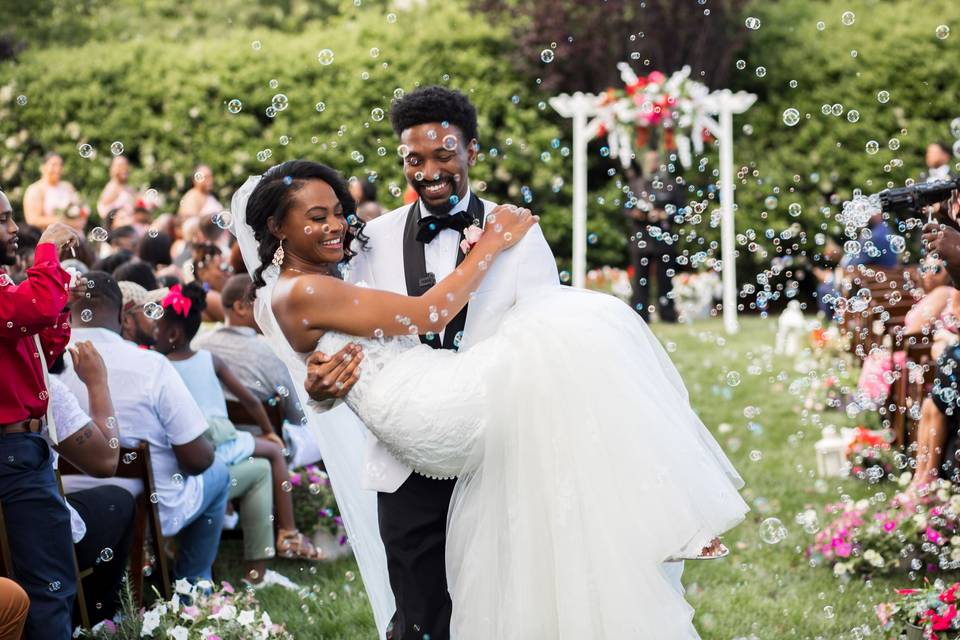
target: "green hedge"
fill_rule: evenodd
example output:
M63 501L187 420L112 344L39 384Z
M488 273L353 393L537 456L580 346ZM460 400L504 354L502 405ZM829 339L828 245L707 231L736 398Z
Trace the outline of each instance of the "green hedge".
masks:
M392 21L385 12L370 10L295 35L270 30L233 30L227 35L190 41L102 43L27 52L18 65L0 68L0 140L8 141L0 159L0 179L18 202L26 185L36 178L43 153L54 148L66 158L65 177L78 187L88 202L94 202L107 177L111 142L121 140L134 166L131 182L140 187L152 186L166 196L170 210L188 186L193 166L200 161L213 166L222 202L249 175L288 158L305 157L329 163L349 175L377 174L381 201L388 207L400 204L388 185L404 186L395 137L386 118L377 122L370 116L373 108L388 110L395 90L409 91L418 84L439 83L467 92L479 110L483 156L472 178L486 184L488 198L522 202L527 188L549 239L561 255L569 255L571 157L563 155L567 130L527 81L512 70L502 53L510 43L505 31L447 4L413 12L399 12ZM599 217L592 229L601 238L591 252L596 262L622 261L624 241L616 208L605 199L609 220ZM287 95L290 106L271 120L264 112L278 92ZM326 47L336 52L333 65L319 65L317 53ZM80 158L78 144L93 144L97 154L91 159ZM232 99L242 100L243 110L234 116L225 105ZM267 162L258 161L257 154L268 148L273 154ZM27 106L16 104L17 95L27 95ZM322 100L327 108L319 114L315 105Z

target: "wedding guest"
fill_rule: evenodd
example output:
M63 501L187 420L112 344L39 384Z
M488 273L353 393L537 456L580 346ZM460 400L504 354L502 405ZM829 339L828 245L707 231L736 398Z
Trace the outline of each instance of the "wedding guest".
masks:
M222 322L224 318L224 311L220 294L227 280L232 274L228 261L224 258L220 248L213 244L205 243L194 248L192 256L193 274L196 281L201 284L207 295L206 306L203 317L204 322Z
M261 402L265 402L279 395L284 411L285 420L294 425L300 425L304 415L297 399L294 383L291 379L287 368L261 336L254 315L253 306L247 295L252 281L248 274L232 276L223 287L221 299L225 313L225 326L197 337L193 342L194 348L207 350L222 359L244 386ZM227 389L226 396L229 401L236 399Z
M921 177L921 181L930 182L949 179L951 175L950 165L953 155L951 147L944 142L939 141L929 144L926 149L925 158L927 170Z
M144 348L152 348L155 342L155 320L144 312L144 306L153 303L159 305L169 290L163 289L147 290L141 285L131 281L120 281L118 283L122 296L121 335L124 339Z
M97 204L97 210L109 231L121 226L132 225L136 222L134 215L137 198L137 192L128 184L130 169L129 160L124 156L120 155L112 158L109 171L110 179L102 192Z
M376 185L368 179L362 179L354 177L348 183L349 190L357 205L357 214L363 221L367 222L377 217L383 213L382 207L377 200L377 192Z
M659 155L656 151L649 151L643 157L643 173L639 174L632 166L628 173L632 196L624 212L632 224L632 234L628 246L633 267L632 294L631 305L645 320L649 320L651 309L656 308L659 318L666 322L675 322L677 318L672 293L672 278L674 274L677 253L673 235L671 218L678 210L686 205L682 187L661 163ZM656 281L656 305L650 304L651 279Z
M125 249L121 249L100 259L99 259L91 265L91 270L96 271L102 271L107 273L111 273L127 262L133 259L133 253Z
M17 234L16 263L8 266L7 273L15 282L20 282L26 275L26 271L34 262L34 254L42 232L38 228L25 224L20 226Z
M24 215L27 223L42 230L57 221L64 222L82 232L88 214L84 214L80 206L79 197L75 189L69 182L62 180L63 160L59 154L52 152L46 155L41 166L41 178L28 187L24 196ZM72 210L73 217L67 215Z
M156 207L154 203L148 199L142 197L137 199L134 206L133 225L141 235L144 235L151 226L153 222L153 212Z
M0 577L0 638L7 640L18 640L22 636L30 605L29 598L24 590L15 582L7 578Z
M182 219L180 230L180 237L174 241L172 249L173 263L179 267L182 267L190 261L193 249L196 246L204 243L205 239L200 228L200 216L195 216Z
M150 263L134 258L114 270L112 275L118 282L127 281L134 282L138 284L148 291L156 290L159 287L155 273Z
M71 527L78 567L93 570L83 581L87 613L92 624L113 616L119 605L119 592L132 537L135 502L133 496L119 487L105 485L65 495L71 518ZM56 452L79 470L93 477L109 477L115 475L119 460L119 439L122 427L116 420L109 390L106 365L90 342L78 342L68 350L73 368L86 389L86 403L90 414L81 409L77 398L56 376L50 377L50 395L59 444L48 442ZM63 355L51 368L52 373L62 372L65 365Z
M229 258L228 262L233 274L246 274L247 272L246 266L243 259L239 243L234 243L230 250Z
M182 287L173 287L162 303L164 314L156 323L155 349L168 357L205 415L208 425L207 436L216 448L216 455L229 467L231 478L231 498L241 498L240 515L245 541L246 580L256 585L266 578L264 561L277 551L281 556L305 560L320 560L323 556L295 526L291 494L282 488L289 480L289 472L283 454L283 442L275 432L262 405L225 362L209 351L192 349L190 343L199 329L206 296L202 288L194 282ZM238 431L228 417L223 385L233 395L256 421L262 435L257 437L245 431ZM275 505L278 529L275 547L271 517Z
M140 236L136 228L130 225L115 227L109 233L109 243L114 252L122 250L130 252L132 254L136 253L140 240Z
M202 412L169 361L159 353L139 348L122 338L122 293L116 281L108 273L91 271L86 276L94 285L88 289L89 296L80 297L71 304L74 341L91 341L100 353L110 373L108 382L117 420L123 427L120 444L129 448L145 441L149 446L162 532L166 537L176 536L178 551L174 572L177 577L209 580L219 544L229 487L229 474L224 464L215 458L212 446L203 436L208 426ZM118 485L135 495L143 489L138 482L120 478L93 479L82 476L68 476L63 484L71 492L105 484ZM84 411L83 386L75 371L68 366L61 379L78 398Z
M0 385L0 493L14 574L31 600L25 629L28 638L69 638L72 630L71 612L76 591L76 576L71 546L70 516L57 485L50 448L40 432L48 429L49 390L44 362L51 362L62 353L70 336L68 316L63 310L67 303L70 275L61 268L58 258L59 250L75 245L78 239L74 230L59 223L51 223L44 232L36 248L34 261L22 283L14 285L9 278L0 275L0 370L5 371L4 384ZM13 209L7 197L0 191L0 269L14 263L18 228L13 219Z
M166 233L161 231L154 234L148 233L141 241L138 250L138 255L141 260L148 263L156 270L160 270L171 265L173 261L171 253L172 245L172 238Z
M195 168L193 175L193 186L184 196L181 201L178 212L179 216L188 217L216 214L223 209L213 194L214 186L214 176L211 168L206 165L200 165Z

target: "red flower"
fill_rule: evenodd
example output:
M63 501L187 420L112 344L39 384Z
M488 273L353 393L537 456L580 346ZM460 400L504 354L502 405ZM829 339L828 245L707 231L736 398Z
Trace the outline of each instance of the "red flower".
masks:
M940 615L932 610L928 611L932 625L933 631L938 631L949 630L952 622L957 615L957 608L955 604L950 604L945 615Z
M956 592L960 587L960 583L955 583L952 585L939 596L939 600L947 604L954 604L956 601Z
M636 82L626 85L626 93L631 96L645 87L647 83L647 79L643 77L639 77Z
M658 71L652 71L647 77L647 81L650 83L659 84L663 83L666 78L662 72Z

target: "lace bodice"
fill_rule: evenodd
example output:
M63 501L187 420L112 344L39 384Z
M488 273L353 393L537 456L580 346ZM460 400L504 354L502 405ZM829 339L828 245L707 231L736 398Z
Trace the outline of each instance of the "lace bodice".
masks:
M483 419L480 407L485 388L475 382L484 379L476 358L422 345L416 336L404 336L375 339L359 338L336 332L328 332L318 341L317 350L327 354L334 354L352 341L363 348L364 357L358 380L345 398L346 403L392 454L422 475L437 478L452 478L463 472Z

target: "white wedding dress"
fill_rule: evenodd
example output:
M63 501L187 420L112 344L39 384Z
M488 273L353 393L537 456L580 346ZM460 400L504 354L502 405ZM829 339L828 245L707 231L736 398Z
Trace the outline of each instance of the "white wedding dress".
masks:
M663 571L662 562L674 556L694 557L710 540L740 522L748 508L737 492L741 479L689 405L683 382L656 338L629 307L612 296L554 286L540 290L510 310L496 334L462 353L430 349L414 336L360 341L366 354L359 379L345 401L393 454L423 475L439 478L459 477L449 515L446 561L453 606L451 637L456 640L609 639L632 638L663 640L698 638L692 623L692 610ZM357 338L330 331L316 347L329 355Z

